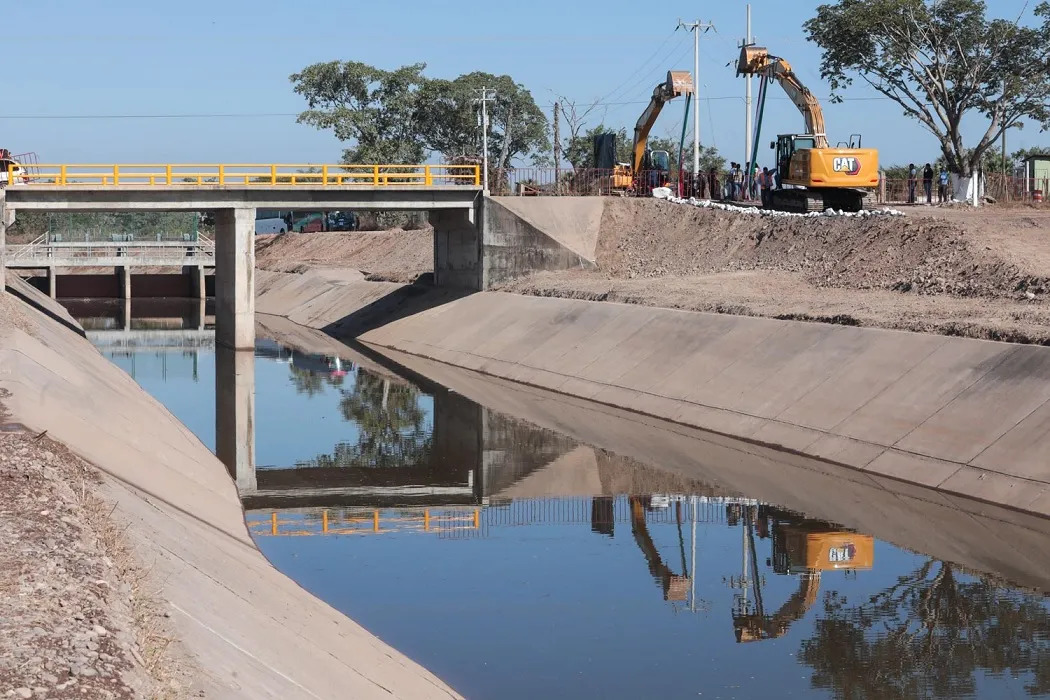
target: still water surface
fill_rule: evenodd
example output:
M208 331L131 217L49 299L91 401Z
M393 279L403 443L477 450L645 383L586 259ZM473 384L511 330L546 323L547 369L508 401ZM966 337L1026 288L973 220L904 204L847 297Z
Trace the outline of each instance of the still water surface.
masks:
M487 409L437 386L418 387L379 367L361 367L352 359L307 354L261 340L255 356L256 471L242 494L252 535L269 560L303 586L432 670L469 698L525 698L1033 697L1050 695L1050 611L1044 598L996 580L822 520L819 513L802 514L662 472ZM208 444L215 447L215 351L208 347L168 347L109 342L94 332L101 349Z

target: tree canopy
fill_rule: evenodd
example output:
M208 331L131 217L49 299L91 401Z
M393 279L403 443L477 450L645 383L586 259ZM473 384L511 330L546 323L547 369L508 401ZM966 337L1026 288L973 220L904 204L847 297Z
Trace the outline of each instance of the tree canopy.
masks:
M830 81L835 98L858 77L878 92L899 104L907 116L915 119L937 138L945 161L951 172L964 177L973 176L984 154L1007 129L1022 127L1026 118L1046 126L1050 121L1050 63L1047 59L1050 40L1050 4L1043 2L1035 9L1036 27L1023 26L1020 22L987 18L984 0L839 0L818 7L816 16L804 24L808 37L823 49L822 76ZM962 131L963 120L974 112L986 118L985 130L976 143L966 144Z
M489 105L489 156L493 168L506 167L515 159L541 156L550 150L546 118L528 90L509 76L475 72L449 80L427 78L422 63L386 70L355 61L333 61L311 65L290 77L294 91L305 98L309 109L299 115L298 122L333 132L338 140L354 144L343 152L343 162L402 164L421 163L434 152L448 160L481 155L481 136L478 123L480 88L495 90L495 98Z

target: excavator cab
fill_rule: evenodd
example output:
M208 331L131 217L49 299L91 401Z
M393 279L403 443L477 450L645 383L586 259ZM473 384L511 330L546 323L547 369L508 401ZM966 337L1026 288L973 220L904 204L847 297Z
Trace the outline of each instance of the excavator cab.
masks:
M772 555L767 563L777 575L796 575L799 581L799 589L778 609L770 614L765 610L757 572L757 556L754 560L756 575L752 582L756 588L754 607L733 610L733 622L736 641L742 643L778 638L785 634L793 622L802 619L818 599L822 573L826 571L845 570L871 570L874 562L874 538L828 522L807 518L798 514L772 507L762 506L757 519L748 518L749 526L757 530L764 524L772 538ZM751 549L754 557L754 545Z

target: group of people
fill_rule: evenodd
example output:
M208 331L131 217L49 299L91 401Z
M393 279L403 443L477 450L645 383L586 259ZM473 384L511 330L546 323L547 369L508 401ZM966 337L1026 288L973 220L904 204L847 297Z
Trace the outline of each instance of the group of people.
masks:
M767 205L771 191L776 187L775 172L765 167L760 172L757 165L751 167L751 177L747 177L747 167L735 162L731 162L729 171L721 174L717 168L712 167L697 179L693 194L696 198L729 201L756 200L760 197L763 205Z
M941 166L937 174L929 162L923 167L922 176L923 188L927 204L932 204L933 185L936 178L938 193L938 203L943 204L950 200L949 186L950 177L946 168ZM915 164L908 164L908 204L916 204L916 194L918 183L918 172Z

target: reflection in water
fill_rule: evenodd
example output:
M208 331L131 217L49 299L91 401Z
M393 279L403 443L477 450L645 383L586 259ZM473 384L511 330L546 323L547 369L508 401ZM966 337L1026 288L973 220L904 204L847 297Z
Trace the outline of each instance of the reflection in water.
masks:
M314 356L261 340L256 354L200 349L202 379L196 384L179 375L162 378L156 365L143 362L137 378L212 445L237 478L253 535L266 556L298 582L431 669L467 696L488 697L879 697L1017 697L1050 692L1050 616L1044 598L1015 590L996 580L877 541L870 534L683 477L592 447L510 416L498 414L438 386L419 388L351 351ZM215 367L214 435L202 417L200 393Z
M826 597L812 634L803 642L798 658L813 669L813 687L834 689L840 697L914 698L918 697L956 698L980 695L979 675L985 673L1027 677L1023 690L1032 696L1050 695L1050 615L1044 598L1015 591L991 579L966 575L952 565L927 559L921 565L898 576L894 584L859 602L835 590Z

